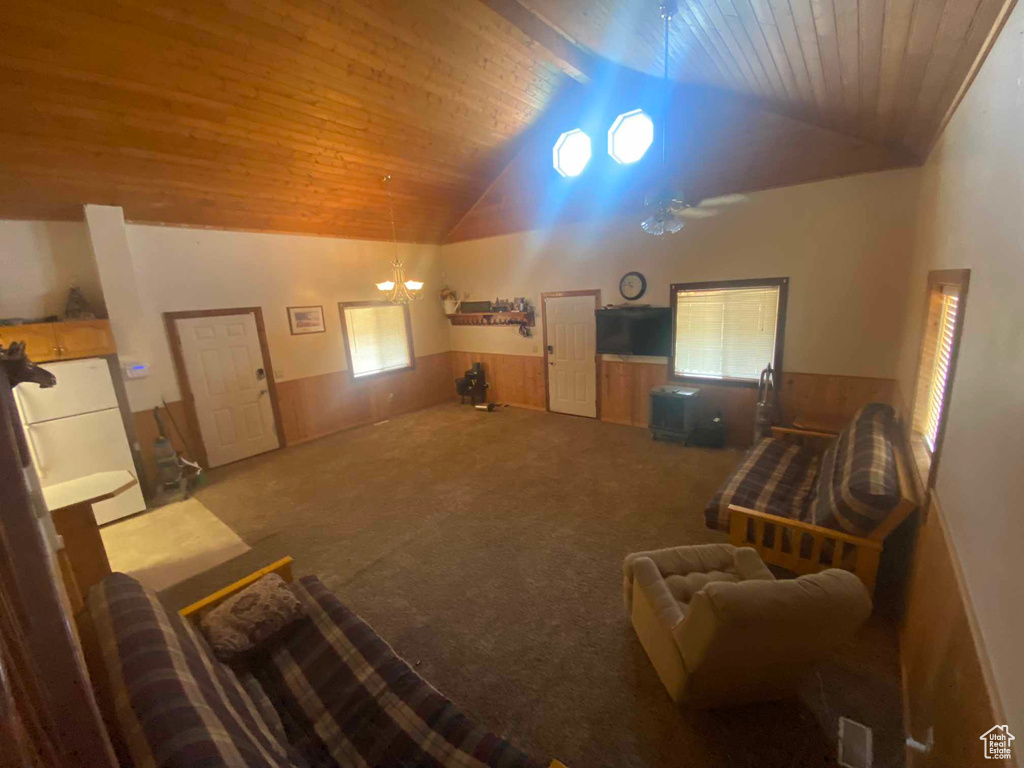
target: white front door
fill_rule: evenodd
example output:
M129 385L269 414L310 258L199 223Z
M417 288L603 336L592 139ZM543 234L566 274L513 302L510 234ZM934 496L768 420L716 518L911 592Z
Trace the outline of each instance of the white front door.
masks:
M544 318L548 348L548 371L549 407L551 411L596 418L596 334L595 301L592 295L549 298L544 299Z
M210 466L214 467L277 448L279 444L266 374L270 362L263 359L254 314L245 314L202 317L176 320L187 374L201 433Z

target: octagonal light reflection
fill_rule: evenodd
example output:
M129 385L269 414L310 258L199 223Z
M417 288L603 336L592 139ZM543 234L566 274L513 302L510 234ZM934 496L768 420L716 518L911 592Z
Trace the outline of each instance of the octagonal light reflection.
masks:
M628 164L633 163L641 159L653 142L654 136L654 125L652 119L640 109L636 109L618 116L608 131L608 154L620 164Z
M591 158L591 139L582 129L577 128L561 134L553 149L553 166L563 177L576 177L585 169Z

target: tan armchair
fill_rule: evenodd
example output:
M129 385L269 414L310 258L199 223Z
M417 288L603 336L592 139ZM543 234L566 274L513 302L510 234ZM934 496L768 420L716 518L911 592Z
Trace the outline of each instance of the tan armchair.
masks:
M753 549L723 544L707 544L631 554L624 560L624 600L639 638L668 692L674 701L698 707L712 707L779 698L792 694L817 661L829 655L867 619L873 608L867 591L859 579L847 571L832 569L794 579L777 581Z

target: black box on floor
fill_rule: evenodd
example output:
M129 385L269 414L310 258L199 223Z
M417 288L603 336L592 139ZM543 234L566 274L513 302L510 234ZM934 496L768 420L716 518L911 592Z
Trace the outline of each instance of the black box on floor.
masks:
M722 415L720 411L714 416L702 419L690 434L687 444L696 446L714 448L724 448L726 444L726 426Z

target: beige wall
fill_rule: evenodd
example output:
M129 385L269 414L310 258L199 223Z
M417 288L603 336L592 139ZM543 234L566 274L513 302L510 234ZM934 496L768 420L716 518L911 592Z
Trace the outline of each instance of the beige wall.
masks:
M104 316L103 296L87 233L83 224L75 222L28 221L6 221L0 221L0 317L34 319L50 315L63 316L70 286L77 285L99 316Z
M1020 594L1021 548L1024 543L1024 474L1019 470L1024 448L1024 308L1021 291L1024 284L1024 147L1021 130L1024 122L1024 7L1018 6L923 170L918 215L918 238L913 260L909 309L899 365L900 388L904 395L912 391L922 328L926 274L931 269L971 268L970 288L937 485L954 552L959 561L1010 728L1021 739L1024 728L1024 656L1021 651L1024 623Z
M275 375L280 381L308 377L347 369L337 302L377 299L374 283L386 278L394 252L393 244L312 236L253 233L128 224L128 237L141 291L148 297L148 321L153 341L153 368L159 390L168 401L179 397L161 314L168 311L254 306L262 307ZM427 282L431 296L411 305L415 354L421 356L448 350L447 323L432 290L440 281L439 247L402 244L399 250L411 276ZM327 333L291 336L285 307L301 305L323 305ZM133 411L153 405L133 397Z
M144 326L148 343L140 354L149 357L152 373L148 379L126 382L132 411L151 408L163 398L169 401L180 399L162 317L165 311L251 306L262 307L275 376L282 381L346 370L337 302L377 299L374 283L387 278L394 253L393 244L332 238L110 223L125 229L143 312L141 317L113 319ZM77 279L87 298L103 308L103 296L89 231L85 222L0 221L0 260L5 278L0 283L0 317L38 317L48 314L62 314L70 281ZM411 305L414 347L419 357L449 350L448 325L434 290L442 283L439 246L400 244L398 248L411 276L428 282L428 297ZM292 337L285 307L308 304L324 305L327 333Z
M792 371L895 378L906 292L918 171L906 170L859 176L751 194L747 202L714 219L691 223L677 235L655 238L642 232L637 220L615 220L606 225L565 226L551 231L516 234L444 246L442 252L447 284L474 300L526 296L537 306L542 292L600 287L603 303L621 303L617 282L626 271L637 270L645 274L649 289L641 301L664 306L669 302L669 284L676 282L783 276L791 277L784 368ZM536 338L523 340L514 328L456 327L450 330L453 350L528 355L541 355L539 312Z

